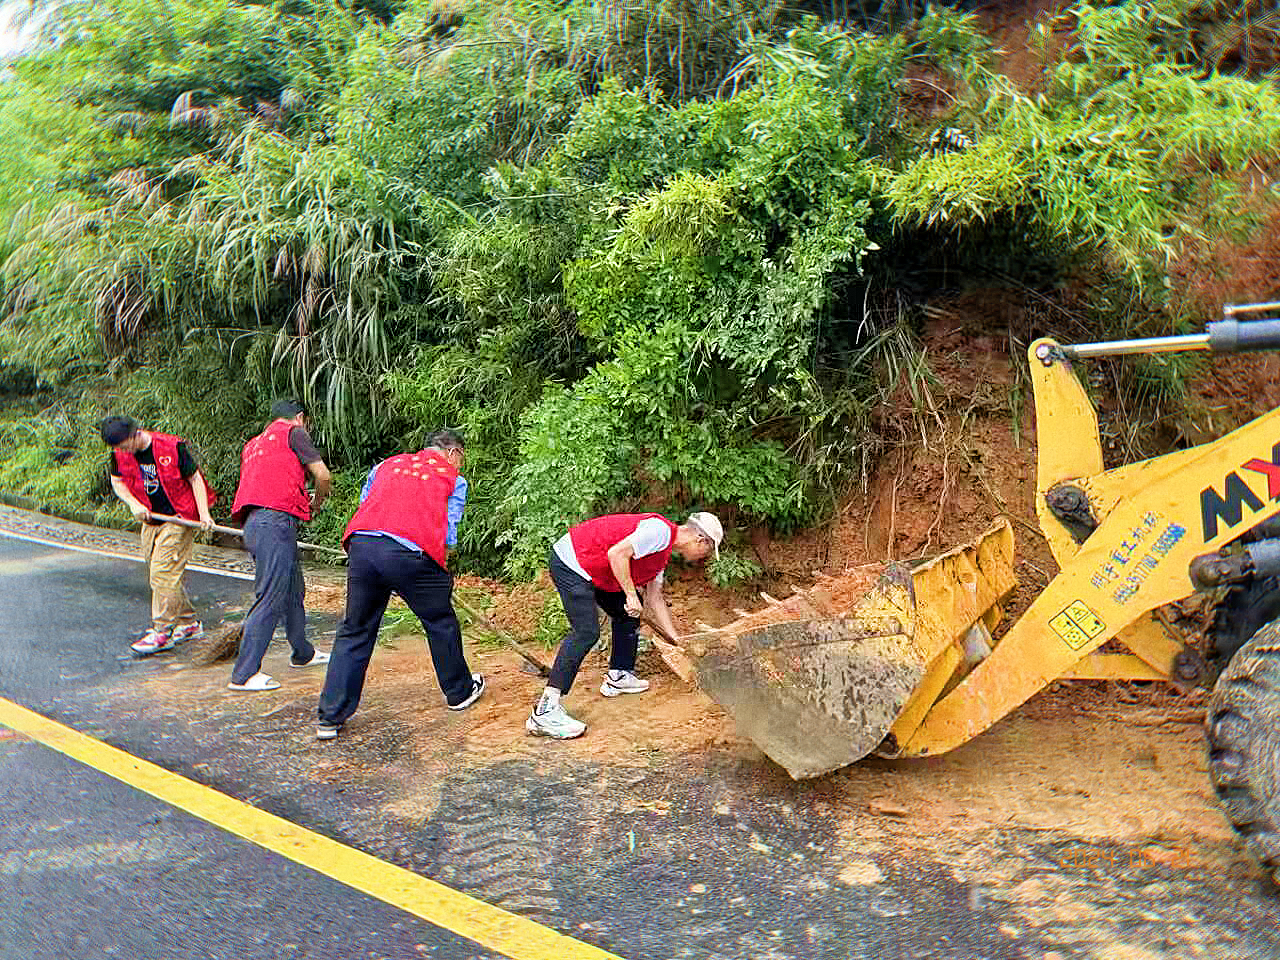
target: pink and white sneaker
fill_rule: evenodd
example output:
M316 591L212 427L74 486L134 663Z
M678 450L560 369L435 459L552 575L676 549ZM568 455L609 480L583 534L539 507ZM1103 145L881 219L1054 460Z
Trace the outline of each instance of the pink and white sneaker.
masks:
M203 638L205 634L203 626L200 621L194 621L187 624L181 624L177 626L172 630L171 635L174 644Z
M131 645L131 649L136 656L148 656L171 648L175 645L172 636L168 633L151 629L143 637Z

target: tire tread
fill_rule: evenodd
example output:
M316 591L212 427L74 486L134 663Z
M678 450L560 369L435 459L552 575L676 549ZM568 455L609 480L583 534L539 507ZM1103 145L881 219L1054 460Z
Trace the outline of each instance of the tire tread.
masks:
M1225 813L1251 852L1280 884L1280 618L1262 625L1234 654L1219 677L1208 706L1205 723L1211 781Z

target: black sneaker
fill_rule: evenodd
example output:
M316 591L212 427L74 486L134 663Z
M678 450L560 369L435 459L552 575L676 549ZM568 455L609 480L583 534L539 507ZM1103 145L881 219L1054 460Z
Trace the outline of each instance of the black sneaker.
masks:
M476 673L471 675L473 682L471 692L469 696L458 704L449 704L447 705L450 710L459 711L467 708L477 701L483 693L485 689L485 681L482 674Z

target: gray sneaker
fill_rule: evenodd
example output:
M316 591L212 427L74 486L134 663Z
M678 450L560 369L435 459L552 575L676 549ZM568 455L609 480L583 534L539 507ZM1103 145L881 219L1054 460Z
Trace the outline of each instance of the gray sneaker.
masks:
M638 694L647 691L650 686L649 682L638 677L630 671L608 670L601 686L601 694L606 697L611 698L626 694Z
M561 705L557 705L543 713L532 712L526 722L526 729L530 734L558 739L572 739L580 736L586 731L586 725L570 716Z

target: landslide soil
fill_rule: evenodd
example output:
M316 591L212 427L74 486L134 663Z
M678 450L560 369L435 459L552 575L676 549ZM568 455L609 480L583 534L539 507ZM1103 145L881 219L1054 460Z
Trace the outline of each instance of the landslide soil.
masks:
M726 762L750 770L761 796L800 799L849 824L847 849L871 856L888 844L909 842L950 860L958 871L981 866L983 848L962 838L1011 827L1094 841L1134 844L1151 862L1193 864L1207 870L1251 870L1215 805L1202 754L1199 700L1160 684L1061 683L1049 688L978 739L944 756L921 761L867 761L815 783L794 784L736 732L731 721L714 703L670 674L653 651L643 654L639 671L654 683L649 695L605 700L596 690L606 662L592 653L567 704L590 728L581 740L557 744L529 738L522 724L542 684L474 624L465 631L472 665L488 677L489 693L462 715L445 711L420 634L403 634L375 652L360 710L344 730L342 750L316 750L310 738L321 671L291 671L276 648L263 667L287 683L268 698L228 698L225 667L196 667L193 654L183 654L144 683L140 707L135 686L120 690L121 708L178 721L220 727L252 739L292 775L324 782L388 781L397 785L383 812L392 817L425 817L437 802L434 783L448 773L517 761L548 770L653 767L673 760L709 771ZM806 584L815 571L833 576L862 565L924 557L979 534L1001 515L1015 524L1019 586L1007 611L1013 619L1057 569L1033 518L1035 430L1027 392L1006 344L974 331L990 328L992 295L975 294L939 309L923 337L935 379L922 405L910 401L905 390L884 411L880 428L892 440L866 484L824 529L791 539L750 538L768 573L756 586L784 596L788 584ZM530 639L552 591L544 579L514 588L472 577L459 577L459 587L506 630ZM699 619L718 626L735 618L734 608L759 609L751 591L717 591L697 569L675 568L668 589L677 624L689 628ZM1199 387L1221 416L1249 417L1274 388L1261 383ZM313 610L341 613L342 587L329 580L312 584L308 601ZM1266 364L1237 369L1240 377L1270 377ZM880 824L868 833L868 812Z

